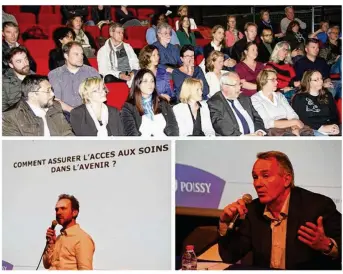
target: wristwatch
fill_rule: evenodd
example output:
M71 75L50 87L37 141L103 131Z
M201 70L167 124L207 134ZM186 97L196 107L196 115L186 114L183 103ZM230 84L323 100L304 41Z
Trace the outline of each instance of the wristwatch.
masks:
M325 254L329 254L332 250L334 246L334 245L333 241L330 239L329 238L330 242L328 248L329 248L327 252L322 252Z

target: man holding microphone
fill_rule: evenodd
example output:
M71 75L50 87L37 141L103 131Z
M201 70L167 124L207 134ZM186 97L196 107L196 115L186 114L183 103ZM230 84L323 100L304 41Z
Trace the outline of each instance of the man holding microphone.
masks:
M219 228L219 253L225 263L235 263L251 251L253 256L253 266L262 269L270 268L275 269L341 269L341 214L337 211L334 203L330 198L301 188L294 185L294 173L292 165L287 155L278 151L269 151L258 154L252 172L253 182L258 198L250 202L247 193L243 198L225 207L220 217Z
M93 256L95 249L94 243L91 237L84 231L80 227L76 222L79 211L79 201L72 195L63 194L59 196L55 209L57 223L63 227L59 236L56 237L55 231L52 227L48 228L46 235L48 244L43 257L43 264L46 269L55 270L93 270Z

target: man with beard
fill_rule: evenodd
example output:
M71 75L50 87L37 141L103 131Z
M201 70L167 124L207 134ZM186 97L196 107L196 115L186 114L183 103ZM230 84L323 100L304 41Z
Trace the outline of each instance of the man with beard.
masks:
M9 68L9 64L5 58L9 52L12 48L20 46L18 42L19 30L18 26L16 23L12 22L5 22L3 23L2 34L3 38L2 45L2 73L4 74L5 71ZM30 69L35 72L36 72L36 64L35 62L28 52L27 53L26 51L29 62Z
M43 264L46 269L55 270L93 270L93 256L95 249L94 243L90 235L80 228L79 224L76 223L76 219L79 213L79 201L72 195L63 194L58 197L58 201L55 208L57 223L63 227L59 236L57 238L54 230L48 227L46 235L48 241L48 245L43 257Z
M15 108L3 113L3 136L60 136L73 136L72 129L64 117L60 103L54 100L54 92L46 76L36 75L27 75L23 81L21 87L23 98L18 103Z
M24 78L28 75L34 73L30 71L29 62L27 55L27 49L21 46L10 49L10 51L7 55L6 58L10 68L6 70L2 77L2 84L3 82L2 91L2 110L3 112L7 110L14 105L20 100L22 95L21 90L21 83Z
M57 68L49 72L48 77L51 84L54 90L56 100L60 101L62 108L68 118L70 112L73 108L82 105L82 100L79 93L79 87L82 82L87 78L92 77L97 77L101 78L98 72L92 67L83 64L84 55L82 47L80 43L75 41L71 41L63 46L62 49L64 55L65 61L65 65Z
M261 42L262 43L258 44L258 52L257 61L264 63L267 63L273 50L275 45L273 37L273 31L270 29L265 28L264 30L263 28L260 38L261 38Z

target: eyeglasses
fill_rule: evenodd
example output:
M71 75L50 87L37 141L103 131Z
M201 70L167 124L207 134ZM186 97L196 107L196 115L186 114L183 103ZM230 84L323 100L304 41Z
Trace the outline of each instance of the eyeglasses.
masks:
M52 88L48 90L43 90L31 91L34 92L38 92L49 93L54 92L53 88Z

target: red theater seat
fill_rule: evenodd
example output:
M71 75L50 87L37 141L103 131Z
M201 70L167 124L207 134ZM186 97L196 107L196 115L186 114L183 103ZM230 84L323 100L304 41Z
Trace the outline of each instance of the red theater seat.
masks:
M39 24L46 26L61 24L61 19L60 15L56 14L50 14L40 13L38 17L38 20Z
M148 27L146 26L130 26L126 27L125 31L127 35L128 40L137 40L146 41L146 34Z
M39 58L48 58L50 50L56 47L53 40L32 39L31 39L24 41L24 46L27 47L27 48L34 59Z
M53 34L56 29L60 27L65 27L65 25L57 24L53 25L49 25L48 28L48 34L47 32L49 39L53 39Z
M114 22L116 22L115 8L113 7L111 7L110 10L111 15L113 23Z
M48 57L44 57L46 58L36 58L34 59L37 65L37 71L36 73L41 75L45 75L47 76L50 70L49 71Z
M336 101L337 111L338 109L339 121L341 125L342 122L342 99L340 98Z
M153 15L155 12L155 10L154 9L146 8L139 8L138 11L138 19L141 20L148 20L152 14Z
M202 55L197 55L195 58L195 66L201 65L200 64L204 58L204 56Z
M95 40L101 35L99 27L95 26L85 26L85 30L91 34L91 35L94 39Z
M107 25L103 25L101 31L101 36L107 38L109 38L110 37L109 32L109 25L105 24Z
M97 58L95 57L91 58L88 58L88 60L91 66L97 70L98 72L98 67Z
M18 13L20 14L16 14L15 16L18 22L18 25L25 24L30 24L35 25L36 23L36 16L34 14L30 13Z
M106 85L109 91L107 95L107 104L120 110L126 101L129 93L129 89L126 83L107 83Z
M17 6L3 6L4 11L7 13L11 14L15 14L15 15L20 13L21 12L20 10L20 6L16 5Z
M339 80L341 78L339 73L335 74L330 74L330 79L335 80Z
M211 39L196 39L196 45L203 47L211 42Z
M52 14L54 13L54 9L53 6L49 5L42 5L39 12L40 12L40 14L44 13L45 14Z

